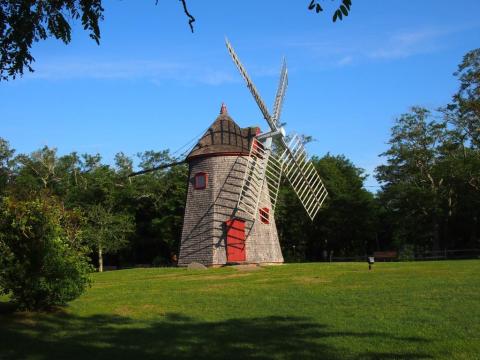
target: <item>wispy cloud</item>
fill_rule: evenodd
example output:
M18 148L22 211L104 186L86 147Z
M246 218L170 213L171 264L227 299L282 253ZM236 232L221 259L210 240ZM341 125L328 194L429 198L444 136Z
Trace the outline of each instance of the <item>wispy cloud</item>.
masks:
M132 80L143 79L151 82L155 84L161 84L166 81L171 80L192 84L198 83L215 86L227 83L239 81L233 70L225 70L197 64L143 60L120 60L116 61L110 60L86 59L61 59L59 60L44 60L35 65L35 73L25 75L26 79L60 80L83 79L122 80Z
M433 52L441 48L441 44L440 39L445 36L450 34L455 31L451 29L440 29L421 29L410 31L405 31L394 34L383 40L381 45L369 51L368 56L375 59L392 59L405 58L419 54Z
M350 33L343 38L339 35L333 40L328 39L310 40L307 38L303 38L297 41L293 40L285 42L288 47L301 49L310 53L309 58L315 57L317 66L321 65L324 67L343 67L365 62L404 59L421 54L432 53L440 50L448 46L448 37L454 34L462 31L471 30L472 26L459 27L455 28L449 27L429 27L425 27L408 29L400 29L394 32L388 33L377 33L363 34L360 38Z
M185 67L177 63L167 63L151 61L126 61L122 60L118 61L107 60L77 59L60 59L62 60L43 61L35 65L36 71L29 77L43 79L65 79L82 78L105 79L125 79L143 77L167 76L180 71Z
M352 55L347 55L338 60L337 63L338 66L346 66L350 64L352 64L354 59Z

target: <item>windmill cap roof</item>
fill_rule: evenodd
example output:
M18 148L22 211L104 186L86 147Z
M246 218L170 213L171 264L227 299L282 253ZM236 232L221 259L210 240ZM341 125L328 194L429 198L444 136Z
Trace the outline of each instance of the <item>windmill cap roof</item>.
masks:
M248 156L250 151L251 143L259 131L259 127L240 128L225 110L221 113L200 139L187 157L187 161L193 158L204 156L239 155L243 155Z

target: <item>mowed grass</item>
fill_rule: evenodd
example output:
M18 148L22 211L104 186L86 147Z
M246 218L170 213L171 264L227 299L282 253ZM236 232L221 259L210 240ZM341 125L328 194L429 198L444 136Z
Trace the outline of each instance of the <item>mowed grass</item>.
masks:
M292 264L268 267L253 271L242 271L232 268L202 270L170 269L140 269L109 272L94 275L92 288L63 311L49 314L9 313L4 305L0 320L0 359L30 358L35 359L284 359L480 359L480 260L466 261L391 263L377 263L371 272L366 264L351 263Z

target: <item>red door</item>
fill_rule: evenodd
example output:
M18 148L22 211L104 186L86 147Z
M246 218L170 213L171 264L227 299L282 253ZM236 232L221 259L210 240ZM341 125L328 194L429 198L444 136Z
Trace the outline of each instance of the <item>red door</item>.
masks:
M226 232L227 254L227 262L242 262L246 260L245 243L245 221L237 219L233 219L226 222Z

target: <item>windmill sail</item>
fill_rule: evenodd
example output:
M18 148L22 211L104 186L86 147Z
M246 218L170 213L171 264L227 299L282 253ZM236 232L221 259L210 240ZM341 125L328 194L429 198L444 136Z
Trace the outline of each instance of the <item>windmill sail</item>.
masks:
M286 148L279 160L283 163L284 173L309 216L313 220L321 207L328 194L326 189L312 162L308 160L301 138L295 135L287 145L285 141L283 141Z
M227 48L231 56L231 57L245 81L247 85L262 113L265 119L273 131L277 129L276 124L271 117L267 108L264 102L260 96L255 86L249 76L246 70L240 61L229 41L225 38Z
M286 90L288 83L288 73L285 59L283 59L279 83L275 99L273 113L273 121L279 129L280 126L279 121Z
M244 210L255 220L259 206L264 199L264 184L267 183L269 200L273 209L276 204L281 174L283 172L286 176L309 216L313 220L327 197L328 193L312 162L308 160L301 138L295 135L287 145L284 131L279 122L283 102L288 82L288 73L285 60L283 61L279 84L274 103L273 117L271 116L265 104L261 98L256 88L234 50L229 41L225 38L227 48L234 62L247 85L268 124L271 128L270 139L275 136L280 136L280 148L285 149L279 157L272 154L269 148L267 152L263 147L256 146L254 144L260 144L256 138L248 159L247 168L237 208Z
M272 154L255 138L252 143L251 150L248 158L243 183L237 207L245 212L254 220L257 218L257 212L259 208L267 207L274 212L277 201L279 187L282 167L276 156Z

